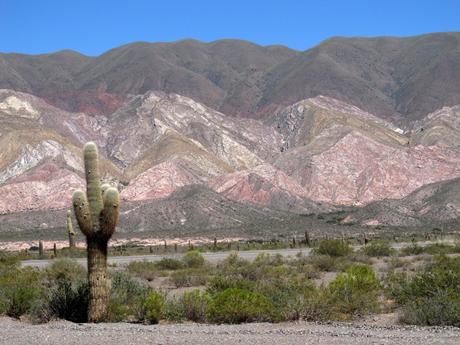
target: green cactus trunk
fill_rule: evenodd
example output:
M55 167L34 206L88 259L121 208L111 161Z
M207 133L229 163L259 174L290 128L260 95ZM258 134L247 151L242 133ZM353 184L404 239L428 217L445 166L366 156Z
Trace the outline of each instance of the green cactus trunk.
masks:
M109 295L109 283L107 275L107 244L104 240L100 241L95 240L87 241L88 276L89 292L88 321L93 322L102 321L106 315Z
M76 235L73 229L73 226L71 216L71 210L67 211L67 228L69 240L69 248L74 248L75 246L75 235Z
M39 244L39 257L42 258L44 257L44 248L43 243L40 239Z
M73 195L73 203L75 215L80 229L86 237L87 247L88 275L89 293L88 322L97 322L102 321L106 318L109 292L109 282L107 276L107 252L108 242L115 230L118 221L119 205L119 195L117 189L113 188L108 185L100 185L100 180L98 166L98 157L97 148L94 143L87 143L84 148L84 154L85 172L87 184L87 194L79 190L75 191Z

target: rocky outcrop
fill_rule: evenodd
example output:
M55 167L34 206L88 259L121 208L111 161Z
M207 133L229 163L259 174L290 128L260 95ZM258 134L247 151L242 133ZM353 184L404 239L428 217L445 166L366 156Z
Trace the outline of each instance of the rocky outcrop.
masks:
M122 191L121 196L123 200L134 201L138 201L162 198L167 197L180 187L201 182L198 178L180 167L173 162L164 162L149 169L134 178L126 188Z
M402 198L423 185L460 176L460 149L418 146L410 148L386 146L357 132L351 132L330 148L318 154L310 154L305 147L300 147L288 152L277 161L276 165L282 168L301 183L308 192L307 196L313 200L345 205L363 205L373 201L388 198Z
M2 196L0 199L0 214L13 213L28 211L48 209L57 209L68 208L71 204L71 198L72 192L76 189L81 189L84 185L83 179L78 175L49 162L41 165L23 175L0 186L0 192Z
M309 193L292 178L288 176L283 172L274 168L273 166L266 164L246 170L220 176L213 179L209 182L210 187L216 191L232 200L257 204L277 209L299 213L319 213L332 210L332 207L315 203L307 199Z

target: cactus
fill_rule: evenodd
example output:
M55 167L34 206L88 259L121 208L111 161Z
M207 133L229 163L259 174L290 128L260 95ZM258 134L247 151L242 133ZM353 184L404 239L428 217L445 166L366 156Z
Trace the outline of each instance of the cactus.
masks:
M75 246L75 236L76 234L73 228L73 226L71 216L71 212L69 209L67 212L67 228L69 240L69 248L74 248Z
M39 247L38 245L39 251L39 257L42 258L44 257L44 248L43 241L40 240L39 243Z
M308 231L305 231L305 243L307 247L311 247L310 237Z
M118 221L119 209L119 194L117 189L105 184L101 186L98 167L98 154L96 145L90 141L84 148L84 160L87 190L86 194L80 190L76 190L73 195L73 205L76 218L80 229L86 238L87 246L87 252L89 295L88 318L88 322L96 322L101 321L105 318L107 311L109 288L107 276L107 248L108 242L115 230L116 225Z

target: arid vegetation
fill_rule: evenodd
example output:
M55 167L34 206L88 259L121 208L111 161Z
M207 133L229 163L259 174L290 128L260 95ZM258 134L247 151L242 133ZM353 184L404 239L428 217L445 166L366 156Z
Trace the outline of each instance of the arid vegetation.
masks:
M424 247L415 245L395 251L387 242L371 242L358 250L339 240L323 240L310 254L291 257L261 254L253 261L244 260L235 252L231 252L225 260L216 264L207 263L199 252L192 249L178 259L166 258L158 262L136 261L124 266L108 268L111 286L106 322L140 322L145 323L174 322L239 323L261 321L276 322L301 319L310 321L357 320L380 313L396 313L400 323L423 325L449 325L460 326L460 258L456 255L460 250L459 245L439 244ZM21 268L17 256L2 254L0 261L0 312L11 317L28 319L34 322L44 322L57 318L78 322L87 321L88 291L85 269L70 258L57 259L46 269Z

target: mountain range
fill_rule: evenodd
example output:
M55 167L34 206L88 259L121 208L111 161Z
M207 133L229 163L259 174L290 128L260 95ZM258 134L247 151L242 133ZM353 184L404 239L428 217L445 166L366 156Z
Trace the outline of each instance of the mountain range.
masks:
M224 40L207 43L191 40L168 43L134 43L113 49L97 57L90 57L71 51L40 55L0 54L0 233L14 230L51 229L63 226L73 189L84 187L81 147L87 141L95 141L100 148L103 179L119 188L124 203L119 232L132 233L158 230L176 234L243 233L247 235L269 236L274 228L278 232L301 231L312 225L311 216L341 214L340 224L344 226L374 227L379 226L415 227L448 224L455 227L460 211L460 33L439 33L407 38L332 38L306 51L297 51L281 46L260 46L239 40Z

